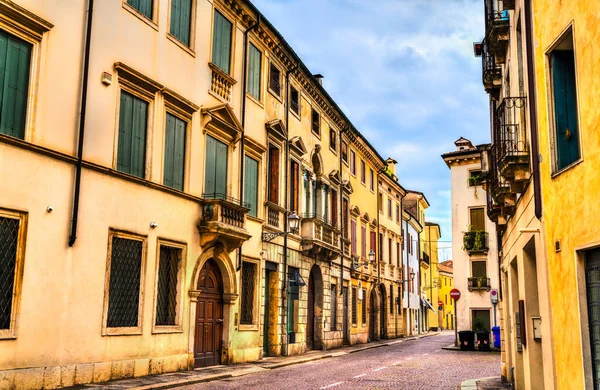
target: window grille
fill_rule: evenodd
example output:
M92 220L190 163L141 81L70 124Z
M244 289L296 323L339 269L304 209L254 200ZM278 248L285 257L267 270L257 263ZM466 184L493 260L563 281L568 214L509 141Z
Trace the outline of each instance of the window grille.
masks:
M332 284L330 294L331 292L331 309L330 307L331 315L331 330L337 330L337 286L334 284Z
M108 313L107 320L107 327L134 327L138 326L138 320L140 288L141 266L143 242L138 240L134 240L117 237L112 237L112 246L110 272Z
M11 321L11 315L13 300L18 240L18 236L20 221L17 219L0 217L0 329L10 329Z
M178 275L181 262L181 249L161 245L160 250L159 269L158 278L156 316L156 326L176 325L177 307L177 295Z
M358 288L354 287L352 289L352 324L356 324L357 322L357 289Z
M402 294L403 291L402 291L400 286L398 286L397 290L397 294L399 301L399 303L397 309L397 313L400 314L401 312L402 302L400 301Z
M367 296L366 289L363 289L363 293L362 312L362 323L365 324L367 323Z
M242 286L241 309L240 325L249 325L253 324L254 301L255 293L256 264L244 261L242 269Z

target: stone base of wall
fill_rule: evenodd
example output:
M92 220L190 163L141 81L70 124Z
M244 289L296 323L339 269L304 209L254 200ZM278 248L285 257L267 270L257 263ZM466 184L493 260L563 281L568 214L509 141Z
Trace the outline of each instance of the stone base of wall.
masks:
M105 382L110 380L123 379L171 372L188 370L188 354L171 356L151 358L90 363L74 364L59 366L40 367L0 371L0 389L15 389L24 390L53 389L70 386Z

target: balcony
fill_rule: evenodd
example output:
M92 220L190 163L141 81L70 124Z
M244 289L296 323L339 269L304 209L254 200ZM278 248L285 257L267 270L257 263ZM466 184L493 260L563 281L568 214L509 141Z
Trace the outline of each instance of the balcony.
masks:
M483 231L471 231L469 232L465 232L463 236L463 248L469 255L483 253L487 253L489 246L489 236L487 232Z
M251 236L245 228L246 220L246 215L249 210L249 204L240 205L240 201L223 194L204 194L202 202L202 215L198 227L200 235L200 243L201 247L209 247L217 243L223 244L225 250L231 252L240 247L242 243L248 240Z
M209 67L212 72L211 87L210 91L227 102L231 101L232 86L236 84L236 80L229 75L223 71L216 65L212 63L209 63Z
M491 289L490 278L484 277L469 277L468 280L468 290L471 291L488 291Z
M496 63L494 55L491 51L489 46L486 40L484 40L480 43L474 43L474 52L476 57L482 57L482 80L485 91L497 97L502 83L502 76L501 67Z
M327 261L331 261L337 258L341 254L340 245L340 233L329 221L318 215L312 214L306 214L301 222L301 233L302 239L301 243L302 251L307 255L313 256Z
M267 221L267 226L275 229L282 230L284 226L285 221L284 220L285 212L284 208L274 203L268 201L265 202Z
M525 182L529 180L530 176L530 164L529 147L527 137L526 114L526 97L505 97L496 112L495 118L498 135L498 145L497 162L500 175L505 178L511 187L511 191L517 193L521 193Z
M506 10L514 10L515 8L515 0L503 0L503 8Z
M502 8L502 2L498 0L485 0L486 30L486 39L497 64L504 64L506 59L506 51L508 46L509 36L509 19L508 10Z
M502 225L506 225L506 219L504 216L511 214L516 203L516 194L511 192L510 185L499 173L498 168L498 144L493 144L490 148L482 153L482 167L485 177L485 185L484 187L487 192L488 200L487 205L488 217L497 224Z

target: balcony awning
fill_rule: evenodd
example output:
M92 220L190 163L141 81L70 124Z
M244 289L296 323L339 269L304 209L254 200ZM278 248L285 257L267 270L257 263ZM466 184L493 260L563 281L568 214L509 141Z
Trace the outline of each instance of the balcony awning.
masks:
M430 302L425 299L421 298L422 305L425 307L431 309L435 314L435 309L433 307L430 303Z

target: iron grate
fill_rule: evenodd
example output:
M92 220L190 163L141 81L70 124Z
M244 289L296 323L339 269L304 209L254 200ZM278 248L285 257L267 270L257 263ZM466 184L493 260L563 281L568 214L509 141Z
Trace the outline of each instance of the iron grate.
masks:
M366 289L363 289L363 293L362 312L362 323L365 324L367 323L367 298Z
M240 324L245 325L249 325L253 324L253 315L255 290L255 286L256 264L248 262L243 262L242 273L242 286L241 313Z
M0 329L10 329L15 276L18 241L18 236L20 221L12 218L0 217Z
M141 267L143 241L127 239L113 236L112 245L109 290L109 297L107 327L138 327L138 320Z
M352 324L356 324L357 322L357 289L356 287L352 287Z
M160 252L156 308L156 326L163 326L176 325L177 297L177 293L178 275L180 267L182 254L182 249L160 245Z

